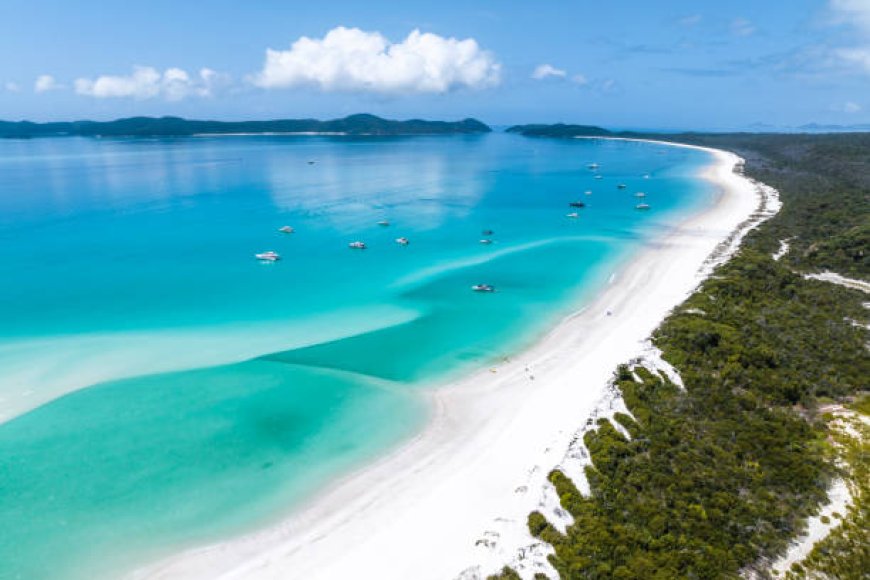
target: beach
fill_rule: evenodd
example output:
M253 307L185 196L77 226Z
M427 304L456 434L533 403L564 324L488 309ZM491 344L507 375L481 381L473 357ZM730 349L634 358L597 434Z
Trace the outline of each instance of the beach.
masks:
M359 577L436 579L485 577L511 562L532 538L524 533L526 516L538 505L548 472L562 463L572 441L607 396L610 378L618 365L640 355L651 332L708 275L714 265L735 249L743 232L775 210L775 198L763 203L772 191L741 176L742 160L730 153L710 149L716 162L705 168L702 176L721 191L716 203L680 223L667 236L652 243L613 274L607 287L581 311L569 316L531 348L498 364L426 393L432 410L428 425L412 439L374 463L333 483L302 509L278 525L231 540L188 551L134 572L132 578L288 578L325 579Z

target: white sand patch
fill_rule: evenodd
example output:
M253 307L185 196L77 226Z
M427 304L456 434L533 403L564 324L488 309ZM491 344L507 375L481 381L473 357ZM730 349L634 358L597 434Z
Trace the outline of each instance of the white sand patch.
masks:
M828 282L864 292L866 293L870 293L870 283L861 280L849 278L833 272L826 271L821 273L805 274L804 278Z

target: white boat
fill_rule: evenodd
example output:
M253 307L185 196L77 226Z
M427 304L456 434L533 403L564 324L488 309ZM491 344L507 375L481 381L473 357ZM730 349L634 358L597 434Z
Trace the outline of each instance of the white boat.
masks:
M390 225L390 222L386 220L382 220L377 222L377 225L385 227Z
M579 217L579 215L577 212L574 212L566 214L566 217L574 219Z
M482 239L478 241L480 244L484 244L486 245L491 244L494 242L490 239Z
M599 168L599 165L600 164L592 162L594 163L589 163L587 166L589 169L594 170Z
M583 193L586 195L592 195L593 192L590 190L588 190Z
M271 251L264 252L255 254L255 258L262 261L274 262L280 260L280 256L277 252Z
M621 183L617 185L618 190L619 189L626 189L627 185Z
M405 246L409 244L409 240L405 237L400 237L395 240L396 243L400 245Z
M646 194L643 192L638 192L633 195L638 198L642 198L646 197Z
M650 179L650 175L649 174L645 174L643 177L643 179Z
M477 284L473 286L472 285L471 289L476 292L495 292L495 287L491 285L487 284Z
M597 180L603 179L603 176L599 174L597 175L595 175L595 179L599 179Z
M650 209L650 205L645 203L641 203L637 205L636 204L636 209L641 210L646 210Z
M365 243L361 241L356 241L349 243L349 248L354 249L366 249L367 247Z
M294 228L286 225L279 228L279 232L290 234L288 233L294 233Z

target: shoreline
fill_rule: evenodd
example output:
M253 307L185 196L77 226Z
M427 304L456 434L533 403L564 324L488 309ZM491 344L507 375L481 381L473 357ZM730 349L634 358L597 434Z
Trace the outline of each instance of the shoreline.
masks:
M628 361L644 351L646 339L673 308L682 302L713 269L736 249L743 234L770 214L764 212L765 195L773 191L740 175L741 159L732 153L690 145L650 141L708 151L715 158L700 174L721 191L716 202L677 225L655 248L645 249L613 275L607 287L586 307L561 322L533 346L491 370L486 368L425 394L433 413L427 425L414 438L370 465L335 482L309 505L275 526L209 546L187 551L133 572L131 578L284 578L329 579L376 572L379 578L482 578L510 563L532 538L524 531L527 514L538 507L548 472L561 464L579 428L607 397L609 381L617 365Z

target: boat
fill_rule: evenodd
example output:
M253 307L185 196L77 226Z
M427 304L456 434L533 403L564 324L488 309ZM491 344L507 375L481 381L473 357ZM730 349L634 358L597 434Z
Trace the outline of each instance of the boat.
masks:
M482 230L482 235L485 236L490 236L494 234L493 230L489 229L486 229Z
M486 238L479 240L479 243L482 244L489 245L487 244L491 244L494 242L490 239Z
M290 234L288 233L294 233L294 228L286 225L279 228L279 232Z
M314 165L316 162L312 160L310 160L306 163L309 165Z
M599 164L592 162L594 163L589 163L587 166L589 169L594 170L599 168Z
M409 240L405 237L400 237L395 240L396 243L400 245L405 246L409 244Z
M646 194L643 192L638 192L633 195L638 198L642 198L646 197Z
M626 184L623 184L621 183L617 185L618 190L619 189L626 189Z
M578 218L579 216L580 215L576 212L574 212L566 214L566 217L571 218Z
M597 180L603 179L603 176L599 174L597 175L595 175L595 179L599 179Z
M390 222L387 220L381 220L377 222L377 225L385 227L390 225Z
M276 252L272 251L268 251L264 252L255 254L255 258L262 261L273 262L277 261L281 259L280 255Z
M644 176L643 174L643 179L650 179L650 175L649 174L645 174Z
M365 243L361 241L356 241L349 243L349 247L352 249L366 249L367 247Z
M650 209L650 205L645 203L641 203L636 205L636 209L641 210L646 210Z
M586 195L592 195L593 192L590 190L588 190L583 193Z
M583 202L579 201L574 201L567 204L571 207L579 208L583 208L587 205Z
M476 292L490 292L490 293L495 291L495 287L491 285L487 284L475 284L471 289Z

